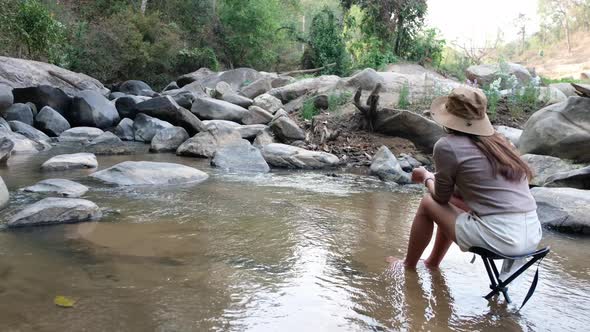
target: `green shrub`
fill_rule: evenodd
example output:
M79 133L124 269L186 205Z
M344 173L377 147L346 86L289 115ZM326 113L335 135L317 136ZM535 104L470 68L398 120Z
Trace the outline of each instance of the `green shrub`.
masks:
M496 117L498 104L501 98L500 87L502 80L503 79L499 78L483 89L488 101L487 109L490 119L494 120Z
M408 83L404 84L400 90L399 98L397 106L399 108L405 110L409 109L410 105L410 101L409 99L410 91Z
M330 112L336 112L340 106L342 106L349 102L352 96L351 92L347 92L329 94L328 99L328 103L329 107L328 110Z
M334 74L342 76L346 76L350 70L350 63L343 39L342 34L342 26L330 9L326 7L314 17L311 25L309 39L309 47L302 60L302 65L306 68L319 68L334 63L335 65L324 69L321 74Z
M192 49L183 49L179 51L176 62L176 72L181 73L187 73L192 72L204 67L208 68L214 71L219 71L219 63L215 53L211 48L194 48Z
M427 29L420 32L415 38L408 48L407 54L405 55L406 59L417 62L422 65L429 64L436 66L440 65L443 56L443 52L446 41L440 38L436 29Z
M314 98L309 98L311 99L307 99L304 103L301 111L301 115L304 119L309 120L310 120L315 116L319 114L319 110L315 107L314 100Z

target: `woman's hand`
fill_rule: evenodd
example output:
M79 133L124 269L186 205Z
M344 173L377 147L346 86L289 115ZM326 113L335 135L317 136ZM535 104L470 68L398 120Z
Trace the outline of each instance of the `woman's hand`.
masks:
M412 170L412 182L420 184L424 183L424 180L429 177L434 178L434 175L423 167L419 167Z

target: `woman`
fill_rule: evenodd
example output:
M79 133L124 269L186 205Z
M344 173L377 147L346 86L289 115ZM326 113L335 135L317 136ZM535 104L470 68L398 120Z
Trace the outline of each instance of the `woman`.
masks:
M403 262L406 267L414 268L431 239L435 222L438 229L432 253L424 262L426 266L434 268L439 266L452 242L457 243L463 252L476 245L506 255L515 256L533 252L541 239L542 231L536 212L536 203L529 190L528 179L532 178L532 172L526 163L522 161L514 147L500 134L496 133L487 116L487 98L480 90L468 87L458 87L449 96L438 98L433 102L431 109L433 119L444 127L448 134L437 142L434 148L435 175L422 168L415 169L412 174L412 181L425 184L429 192L421 202L412 225L406 258ZM401 260L391 257L387 260L395 264Z

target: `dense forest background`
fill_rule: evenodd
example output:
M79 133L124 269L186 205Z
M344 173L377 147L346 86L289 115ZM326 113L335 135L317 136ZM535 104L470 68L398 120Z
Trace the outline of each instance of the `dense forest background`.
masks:
M164 85L179 75L205 67L217 70L226 68L251 67L260 70L281 72L294 69L326 67L320 74L347 75L355 69L370 67L378 69L402 59L433 67L461 80L465 66L491 59L512 58L531 49L541 49L557 40L569 39L573 31L590 29L590 0L539 0L539 11L544 21L539 33L530 36L523 30L521 39L504 41L499 39L490 48L455 47L444 41L434 29L425 26L427 0L128 0L0 0L0 46L0 54L50 62L75 71L86 73L106 83L129 79L141 79L157 87ZM526 17L524 13L521 18L515 18L514 25L524 24Z

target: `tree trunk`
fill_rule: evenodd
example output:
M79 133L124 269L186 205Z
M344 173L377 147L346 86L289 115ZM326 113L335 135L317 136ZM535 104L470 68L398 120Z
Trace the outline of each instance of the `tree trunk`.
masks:
M570 33L569 24L569 20L566 15L564 21L564 25L566 37L568 52L571 53L571 48Z
M141 6L140 10L142 14L142 15L146 15L145 14L147 8L148 0L142 0L141 2Z

